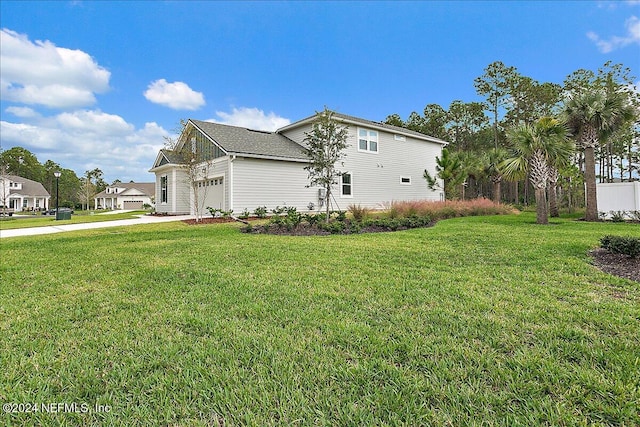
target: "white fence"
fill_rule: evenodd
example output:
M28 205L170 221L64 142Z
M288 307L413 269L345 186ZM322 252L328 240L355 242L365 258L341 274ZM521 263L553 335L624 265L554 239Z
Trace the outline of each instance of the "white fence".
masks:
M608 214L612 211L640 211L640 182L606 183L597 184L597 203L599 212L604 212Z

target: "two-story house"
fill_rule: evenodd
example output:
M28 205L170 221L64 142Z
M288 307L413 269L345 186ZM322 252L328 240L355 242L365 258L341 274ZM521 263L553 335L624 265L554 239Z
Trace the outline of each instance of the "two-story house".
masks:
M36 211L48 209L51 196L41 183L29 179L14 175L0 175L0 207L12 209L16 212L27 211Z
M164 149L159 152L151 170L156 176L156 212L171 214L194 214L197 206L200 211L210 207L241 212L245 209L252 211L261 205L270 210L278 206L293 206L303 211L322 209L323 192L319 188L309 187L308 173L304 168L309 162L305 146L305 133L310 132L315 115L283 127L273 133L189 119L173 150ZM333 191L332 209L346 210L351 204L380 209L393 201L408 200L441 200L444 194L429 189L423 177L424 169L435 175L436 159L447 142L407 129L336 113L333 118L348 129L346 156L338 168L343 174ZM185 164L189 163L190 153L200 153L197 174L189 173ZM194 203L195 190L200 203Z

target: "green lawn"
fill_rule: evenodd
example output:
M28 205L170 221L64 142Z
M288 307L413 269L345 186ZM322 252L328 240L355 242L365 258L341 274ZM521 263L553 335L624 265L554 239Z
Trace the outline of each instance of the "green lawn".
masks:
M12 414L0 413L0 425L168 425L172 426L261 425L476 425L531 426L640 425L640 284L601 273L591 265L587 253L605 233L640 236L638 225L554 220L550 226L537 226L534 213L515 216L477 217L441 221L433 228L365 235L302 237L240 234L236 224L196 226L174 223L105 229L23 238L3 239L0 243L0 402L108 405L110 412Z
M0 218L0 229L11 229L37 227L71 224L95 222L109 221L134 218L138 215L143 215L148 213L148 211L132 211L120 213L108 214L96 214L84 211L78 214L73 214L70 220L56 220L54 216L34 215L26 217L4 217Z

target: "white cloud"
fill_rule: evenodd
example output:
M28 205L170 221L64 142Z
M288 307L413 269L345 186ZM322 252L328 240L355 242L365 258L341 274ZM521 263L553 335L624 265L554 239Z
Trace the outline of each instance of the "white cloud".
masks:
M17 117L28 118L38 117L39 113L28 107L19 107L13 106L12 107L8 107L5 111Z
M636 16L632 16L625 21L626 32L627 31L626 35L622 37L618 36L613 36L608 39L603 39L595 32L591 31L586 34L589 39L593 41L602 53L608 53L619 48L635 43L640 45L640 20Z
M213 119L207 120L212 122L248 128L256 130L270 131L274 131L291 123L289 119L279 116L272 112L265 114L264 111L256 108L239 107L241 108L233 108L231 113L219 111L215 113L220 119Z
M66 108L93 105L96 101L95 94L106 92L109 88L110 72L97 64L91 56L82 51L58 47L50 41L42 41L30 42L28 36L3 28L0 32L0 95L6 100L31 105L36 104L56 108Z
M158 152L163 146L165 137L171 134L154 122L146 123L143 128L136 129L134 125L126 122L122 117L93 110L81 110L45 117L23 118L22 123L14 123L0 120L0 135L2 146L7 149L13 146L21 146L33 152L41 163L49 159L59 163L62 167L74 170L79 177L86 171L98 167L105 173L105 180L111 182L117 178L126 181L131 180L149 182L154 180L153 175L148 173Z
M149 84L148 88L144 93L145 98L151 102L165 106L175 110L196 110L205 105L204 95L191 89L188 85L182 82L177 82L169 83L164 79L159 79Z

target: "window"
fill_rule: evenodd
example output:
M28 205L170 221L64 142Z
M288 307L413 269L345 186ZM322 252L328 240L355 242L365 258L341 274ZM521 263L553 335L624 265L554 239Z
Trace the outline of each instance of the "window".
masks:
M368 152L377 153L378 151L378 133L379 132L365 129L358 129L358 151L364 151Z
M341 187L340 185L341 191L341 197L352 197L352 177L351 173L344 173L341 177Z
M395 134L394 137L395 140L398 141L406 141L406 137L401 135Z
M400 179L401 184L406 185L411 185L411 177L403 176L401 176Z
M161 203L167 203L168 199L167 176L163 176L160 178L161 196Z

